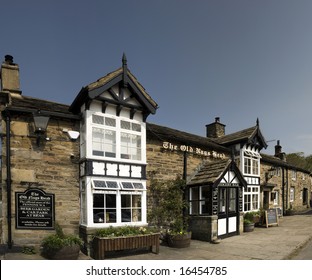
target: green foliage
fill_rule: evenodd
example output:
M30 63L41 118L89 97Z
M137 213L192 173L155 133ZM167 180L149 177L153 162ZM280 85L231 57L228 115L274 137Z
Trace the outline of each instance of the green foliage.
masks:
M244 215L244 224L249 224L254 223L254 218L255 216L259 216L260 214L260 212L258 211L254 211L250 212L246 212Z
M312 171L312 155L305 157L303 152L299 152L297 153L293 153L287 154L287 162L300 168L302 168L309 171Z
M151 228L143 227L126 226L120 227L114 227L110 226L109 228L105 228L97 230L95 234L95 236L100 237L112 237L127 236L131 236L154 233L157 231Z
M34 246L24 246L22 250L22 253L29 255L36 254L36 250Z
M82 245L82 241L79 237L72 235L66 235L64 234L62 229L61 228L58 224L56 224L55 229L56 229L56 233L48 236L43 239L41 244L42 248L42 255L45 256L49 256L55 252L66 246L78 245Z
M158 227L168 227L172 230L170 231L175 233L186 232L187 224L186 217L184 217L183 213L187 208L187 203L184 198L185 185L185 181L178 177L174 180L161 181L153 179L152 180L149 188L152 204L148 214L148 219L150 222Z

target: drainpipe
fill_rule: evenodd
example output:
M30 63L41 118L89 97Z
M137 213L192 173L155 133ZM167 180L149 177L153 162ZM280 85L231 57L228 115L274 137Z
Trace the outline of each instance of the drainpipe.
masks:
M8 248L11 249L12 247L12 226L11 219L12 215L11 208L11 182L12 184L11 175L11 163L10 142L10 137L11 139L10 132L10 121L11 121L10 117L9 112L6 112L6 157L7 177L6 181L7 189L7 213L8 233Z
M283 166L282 168L282 199L283 215L287 214L286 213L285 204L285 170Z

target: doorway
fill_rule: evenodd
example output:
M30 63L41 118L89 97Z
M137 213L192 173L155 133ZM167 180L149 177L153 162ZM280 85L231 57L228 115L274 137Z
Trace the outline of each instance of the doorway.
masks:
M239 199L238 194L238 187L219 187L218 196L218 233L218 237L224 238L225 237L229 237L233 235L237 235L239 231L239 214L238 203Z

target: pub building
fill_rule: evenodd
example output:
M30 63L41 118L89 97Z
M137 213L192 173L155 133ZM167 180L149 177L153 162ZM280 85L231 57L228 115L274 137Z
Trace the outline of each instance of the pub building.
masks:
M18 64L14 63L12 56L6 55L1 67L0 107L1 113L1 245L38 246L44 237L54 232L56 222L60 225L67 234L79 234L84 241L85 252L90 254L90 241L95 231L100 228L125 225L144 226L148 225L150 173L159 180L170 180L180 176L186 180L189 222L193 239L212 241L243 233L243 213L262 209L277 208L280 216L284 215L287 209L302 210L308 208L312 190L310 172L288 163L279 141L275 144L275 155L267 155L261 152L268 146L257 121L252 127L230 134L225 134L225 125L217 118L206 126L206 136L200 136L147 122L148 115L156 113L158 105L128 68L127 58L123 55L121 67L81 89L70 106L24 95L20 89Z

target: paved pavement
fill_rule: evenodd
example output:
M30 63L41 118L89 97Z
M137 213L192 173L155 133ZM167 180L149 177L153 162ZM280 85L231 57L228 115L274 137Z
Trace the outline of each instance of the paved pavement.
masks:
M279 226L271 226L268 228L258 227L252 232L246 233L225 239L218 244L212 244L207 242L192 240L190 248L176 249L161 245L159 254L148 253L131 255L118 255L111 258L117 260L207 260L279 260L292 259L300 249L312 239L312 212L311 210L303 214L283 217L279 221ZM22 253L18 250L13 249L9 251L0 253L0 259L5 260L42 260L45 259L38 254L29 255ZM78 259L86 260L91 258L81 253Z

